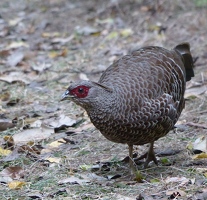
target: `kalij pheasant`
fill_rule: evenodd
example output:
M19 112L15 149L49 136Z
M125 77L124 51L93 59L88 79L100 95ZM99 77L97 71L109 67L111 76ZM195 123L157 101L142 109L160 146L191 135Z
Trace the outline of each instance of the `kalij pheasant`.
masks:
M87 112L92 122L95 126L108 140L119 143L126 143L129 147L130 166L134 168L132 159L133 145L142 145L150 142L149 151L141 157L146 159L144 166L146 168L151 160L157 163L153 148L154 141L166 135L173 128L179 117L185 105L184 94L186 86L186 81L189 81L194 76L193 65L193 61L188 43L178 44L173 50L168 50L161 47L151 46L145 47L137 50L128 55L122 57L105 70L98 82L86 81L85 80L71 84L62 97L62 100L70 100L84 108Z

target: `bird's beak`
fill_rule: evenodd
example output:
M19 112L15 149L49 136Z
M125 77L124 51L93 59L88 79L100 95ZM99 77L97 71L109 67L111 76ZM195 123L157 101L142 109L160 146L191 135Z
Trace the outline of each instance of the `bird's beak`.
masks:
M71 95L70 95L68 90L66 90L66 91L61 97L60 101L69 100L75 96Z

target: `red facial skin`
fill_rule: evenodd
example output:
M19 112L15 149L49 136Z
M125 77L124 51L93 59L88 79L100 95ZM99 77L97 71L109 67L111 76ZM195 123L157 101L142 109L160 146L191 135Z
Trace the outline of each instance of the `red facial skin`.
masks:
M88 95L89 87L82 85L81 86L77 86L77 87L69 91L70 94L79 98L84 98Z

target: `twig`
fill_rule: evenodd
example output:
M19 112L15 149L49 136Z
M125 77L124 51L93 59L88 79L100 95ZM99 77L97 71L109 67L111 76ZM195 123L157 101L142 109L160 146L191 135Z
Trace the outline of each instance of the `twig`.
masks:
M207 113L207 110L202 110L204 111L200 111L197 113L202 114L203 114Z
M207 126L204 125L191 122L188 122L184 125L188 125L188 126L200 128L207 129Z

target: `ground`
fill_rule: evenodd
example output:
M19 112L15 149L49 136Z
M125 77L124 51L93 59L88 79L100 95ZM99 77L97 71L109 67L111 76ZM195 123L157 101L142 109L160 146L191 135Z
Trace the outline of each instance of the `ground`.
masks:
M207 76L207 0L176 0L172 1L162 0L153 1L133 0L126 1L120 0L103 1L99 0L47 0L43 1L37 0L30 1L24 0L0 0L0 7L0 129L1 133L0 146L0 194L2 199L127 199L190 199L207 199L207 190L206 145L207 94L206 90ZM169 49L183 42L189 42L195 63L195 77L187 84L186 97L186 106L177 124L177 129L155 142L155 151L159 160L159 166L151 163L148 169L142 169L142 165L138 165L138 181L132 180L128 177L129 173L128 164L121 161L128 155L127 145L113 143L105 139L92 125L84 110L71 102L60 102L61 96L72 81L83 79L97 80L108 66L120 57L143 46L152 45L162 46ZM203 153L200 159L195 159L195 139L204 141ZM146 151L147 145L134 147L136 151L140 154Z

